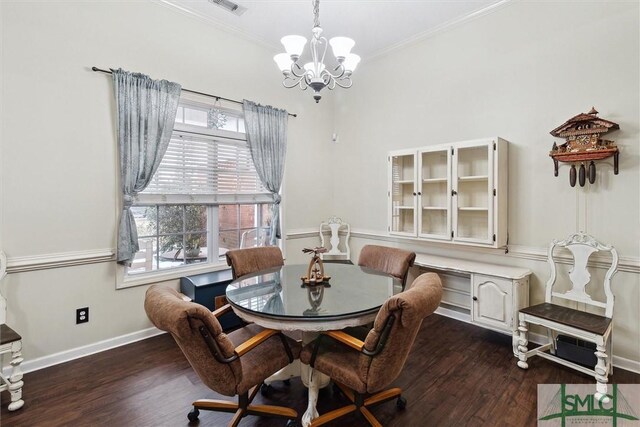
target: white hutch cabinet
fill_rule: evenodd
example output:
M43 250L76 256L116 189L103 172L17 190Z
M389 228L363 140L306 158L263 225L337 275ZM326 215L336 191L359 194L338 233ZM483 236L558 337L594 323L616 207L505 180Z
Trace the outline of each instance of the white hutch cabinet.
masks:
M389 234L480 246L499 247L506 245L507 233L507 206L508 142L497 137L491 138L389 152Z

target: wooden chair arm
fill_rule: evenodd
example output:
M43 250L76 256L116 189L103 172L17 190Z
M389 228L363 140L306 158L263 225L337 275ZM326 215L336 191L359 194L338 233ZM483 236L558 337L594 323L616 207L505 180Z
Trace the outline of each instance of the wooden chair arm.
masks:
M235 353L240 357L245 354L252 349L272 336L278 334L280 331L274 330L266 329L244 342L238 345L235 349Z
M321 333L328 336L352 348L361 352L364 348L364 342L342 331L327 331Z
M218 318L223 315L232 310L230 304L225 304L225 305L211 312L217 318Z

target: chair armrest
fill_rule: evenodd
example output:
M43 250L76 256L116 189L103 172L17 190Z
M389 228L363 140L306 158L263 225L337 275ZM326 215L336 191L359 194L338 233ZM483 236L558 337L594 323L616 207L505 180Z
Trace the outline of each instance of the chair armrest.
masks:
M328 336L356 350L361 352L364 348L364 342L342 331L327 331L321 333Z
M240 344L235 348L235 352L239 357L245 354L272 336L277 334L280 332L275 330L266 329L244 342Z
M211 312L217 318L218 318L223 315L232 310L230 304L225 304L225 305Z

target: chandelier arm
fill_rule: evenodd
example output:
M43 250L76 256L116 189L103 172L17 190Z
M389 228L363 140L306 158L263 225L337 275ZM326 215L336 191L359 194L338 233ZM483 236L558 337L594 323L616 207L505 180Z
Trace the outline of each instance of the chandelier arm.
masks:
M283 86L289 89L292 88L293 88L299 84L302 80L302 78L296 78L286 77L283 81ZM289 81L291 83L286 83Z
M338 79L334 79L335 82L339 87L347 89L351 87L352 85L352 81L350 77L344 77L346 78ZM344 82L346 83L341 83Z
M306 70L302 67L296 62L294 62L291 66L291 72L295 77L300 78L304 77L306 74Z

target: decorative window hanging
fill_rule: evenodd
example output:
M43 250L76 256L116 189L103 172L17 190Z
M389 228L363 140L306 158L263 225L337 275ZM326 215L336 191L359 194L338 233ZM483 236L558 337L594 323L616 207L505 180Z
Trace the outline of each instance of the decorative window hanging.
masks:
M207 127L211 129L223 129L227 121L227 115L221 110L220 105L219 99L217 99L214 107L209 110L207 114Z
M559 146L554 142L552 149L549 154L554 163L554 176L558 176L559 161L571 163L570 176L570 187L575 187L577 178L581 187L584 187L587 177L590 184L594 184L596 177L596 167L594 161L601 160L613 156L614 160L614 174L618 175L619 152L618 148L613 141L601 139L599 136L611 130L619 130L619 124L597 117L598 112L593 108L587 113L581 113L571 118L563 124L550 132L552 136L565 138L566 142ZM576 163L579 163L579 174L576 170ZM589 161L588 170L586 165Z

